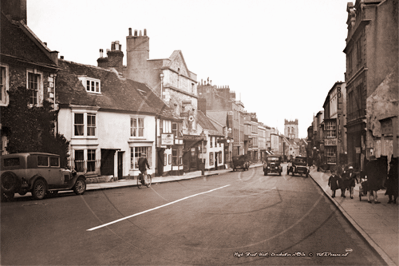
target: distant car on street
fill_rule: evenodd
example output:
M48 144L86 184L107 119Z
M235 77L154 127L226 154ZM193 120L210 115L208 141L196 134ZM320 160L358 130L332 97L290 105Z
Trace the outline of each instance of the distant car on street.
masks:
M309 174L309 168L307 164L307 159L306 157L298 156L293 160L292 165L287 166L287 174L291 173L294 177L295 174L305 175L307 178Z
M83 194L86 190L86 178L82 175L77 175L75 171L60 168L60 156L55 154L36 152L29 152L25 153L19 153L4 155L0 156L1 165L0 178L1 200L13 199L15 192L24 195L28 192L32 193L33 198L38 199L43 199L48 193L55 194L63 190L73 190L78 195Z
M281 163L281 158L278 156L267 156L265 161L263 165L263 171L265 176L271 173L276 173L279 175L281 175L282 170Z

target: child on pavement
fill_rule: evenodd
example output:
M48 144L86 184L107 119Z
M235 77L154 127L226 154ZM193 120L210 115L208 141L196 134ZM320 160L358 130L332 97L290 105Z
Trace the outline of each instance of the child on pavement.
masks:
M331 188L332 192L332 198L336 197L335 196L335 191L340 188L339 181L340 178L335 174L335 170L332 170L331 172L332 174L329 178L328 182L328 186Z

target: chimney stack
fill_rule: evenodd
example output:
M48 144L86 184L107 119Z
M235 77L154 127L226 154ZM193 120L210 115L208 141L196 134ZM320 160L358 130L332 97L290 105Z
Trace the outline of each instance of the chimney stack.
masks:
M12 20L19 21L23 21L26 25L27 23L27 4L26 0L1 0L1 10L5 15L9 15L10 16Z

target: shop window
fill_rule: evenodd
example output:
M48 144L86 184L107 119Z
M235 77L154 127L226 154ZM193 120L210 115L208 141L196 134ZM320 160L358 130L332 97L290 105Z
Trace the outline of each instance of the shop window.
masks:
M130 167L132 170L136 170L139 169L138 165L138 161L142 154L145 154L145 156L147 159L150 166L150 168L152 164L151 147L131 147L131 163Z
M214 154L215 153L211 152L209 154L209 165L213 165L214 163Z
M178 153L177 149L172 149L172 164L176 166L177 164L178 166Z

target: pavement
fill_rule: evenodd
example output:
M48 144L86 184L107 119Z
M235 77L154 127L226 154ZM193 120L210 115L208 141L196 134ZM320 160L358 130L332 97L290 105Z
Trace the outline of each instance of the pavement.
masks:
M369 204L366 196L359 197L359 184L356 184L354 191L353 200L349 196L349 192L346 190L346 198L341 197L341 191L337 189L335 198L331 198L332 192L328 185L328 180L331 174L328 172L318 172L312 168L310 172L311 177L318 185L352 225L375 250L389 266L399 266L399 241L398 204L387 204L389 198L385 195L385 190L378 190L378 198L379 204L373 203Z

